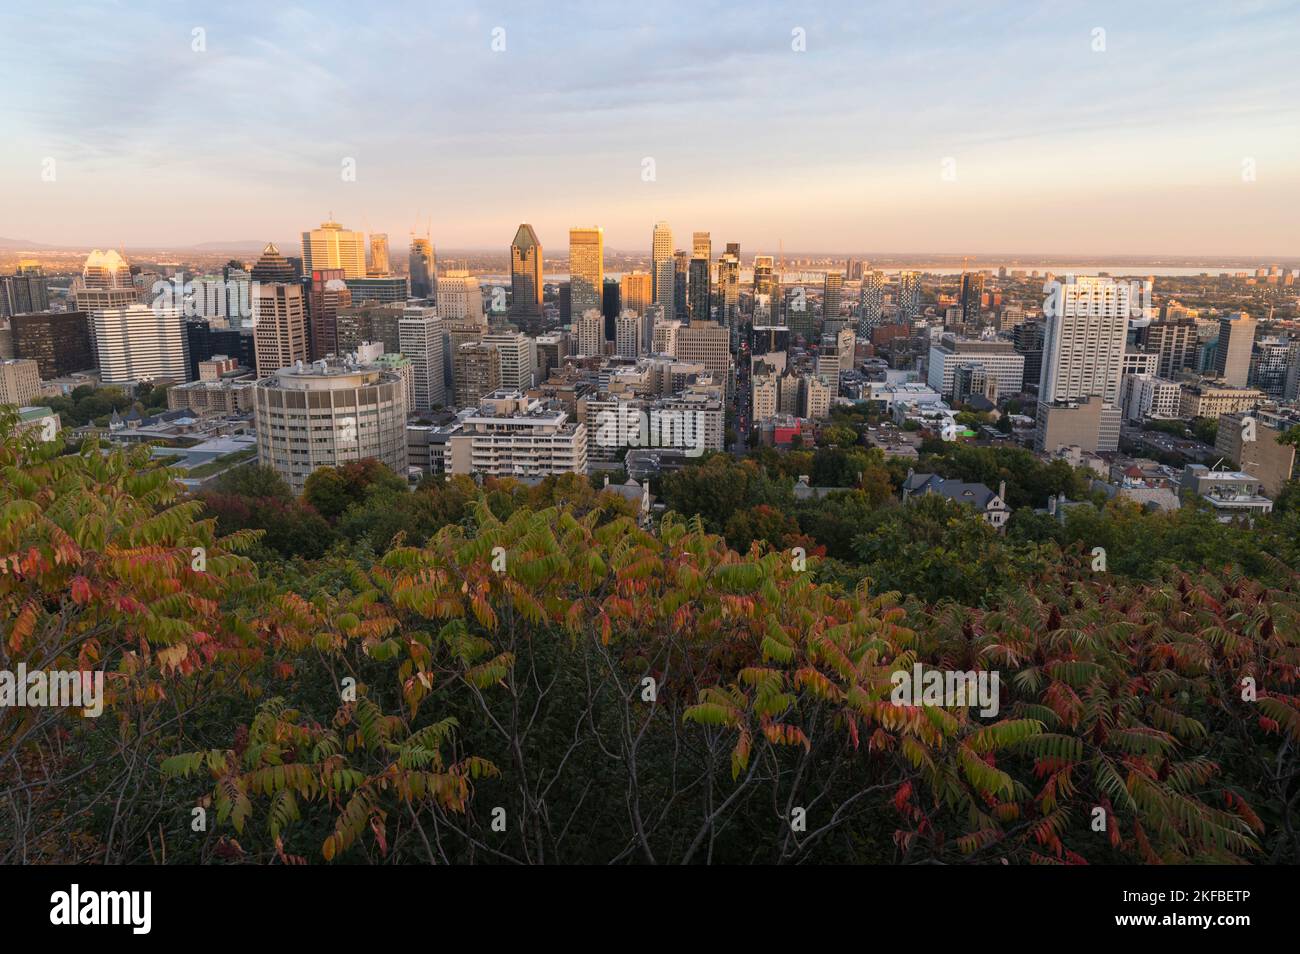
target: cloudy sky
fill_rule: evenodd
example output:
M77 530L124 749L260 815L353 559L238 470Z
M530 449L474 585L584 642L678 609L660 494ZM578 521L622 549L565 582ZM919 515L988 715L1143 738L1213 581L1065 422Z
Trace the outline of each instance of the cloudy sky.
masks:
M185 3L153 0L0 5L0 236L59 244L146 245L290 238L332 214L348 227L389 232L395 247L430 220L436 245L459 248L506 246L520 220L532 221L547 247L563 247L570 225L602 224L609 248L648 248L653 221L666 218L685 247L694 228L747 249L882 251L1300 256L1300 3L1266 0L1095 3L896 0L892 3L526 2Z

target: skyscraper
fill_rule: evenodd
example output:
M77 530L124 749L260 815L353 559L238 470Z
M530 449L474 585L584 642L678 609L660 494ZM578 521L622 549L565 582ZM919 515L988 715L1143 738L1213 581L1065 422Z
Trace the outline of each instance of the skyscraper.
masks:
M605 339L603 315L597 309L588 309L573 320L574 337L577 343L578 355L589 356L598 356L603 354L603 347Z
M706 231L702 232L693 232L692 241L692 258L697 257L701 257L707 261L711 261L711 238L710 233Z
M687 293L689 269L691 256L683 250L678 250L673 254L674 270L673 315L678 320L687 320L688 301Z
M40 265L30 261L20 261L14 275L0 277L0 318L18 314L43 312L49 310L49 298L46 278Z
M372 276L381 277L391 274L389 255L388 235L384 233L371 233L370 238L370 262L367 273Z
M668 223L661 221L654 226L652 237L652 258L653 302L664 306L665 315L670 316L674 313L673 299L675 284L673 257L672 233Z
M1077 445L1086 450L1117 450L1121 414L1119 394L1129 317L1131 285L1106 278L1072 276L1052 286L1052 294L1044 308L1046 319L1037 418L1036 449L1051 452L1062 446Z
M601 312L603 289L603 229L598 226L570 228L570 302L571 314L580 316L590 309Z
M966 324L973 324L978 321L981 311L985 280L983 273L976 273L964 272L960 278L959 301L962 322Z
M438 276L436 282L436 295L438 314L444 321L457 321L478 323L486 326L487 320L484 312L481 290L478 278L471 275L467 270L455 269Z
M823 295L823 321L838 320L840 313L844 276L840 271L827 271L824 276Z
M361 232L344 229L338 222L326 221L319 228L302 232L303 271L306 275L319 268L342 268L346 278L364 278L366 273L365 235Z
M653 278L649 273L634 271L623 273L620 284L620 292L621 306L623 310L630 310L639 315L644 315L648 307L653 301Z
M187 339L180 309L174 306L134 304L104 309L93 314L93 323L103 384L125 384L142 381L166 380L176 383L186 382L189 368Z
M1238 313L1220 318L1218 343L1215 355L1215 372L1226 384L1233 387L1245 387L1248 381L1251 357L1256 329L1256 320L1245 313Z
M423 299L435 299L434 278L436 274L436 263L434 250L430 239L413 237L409 247L408 266L411 297Z
M408 305L399 321L400 351L411 361L412 370L413 412L427 412L446 403L443 354L444 338L443 322L434 308Z
M273 243L268 243L250 273L251 279L260 283L290 283L296 281L295 269L281 254Z
M688 289L688 315L691 322L709 320L711 316L711 264L708 257L697 249L689 264Z
M858 337L865 339L870 337L870 331L882 323L884 296L884 274L877 270L869 269L862 272L859 301Z
M919 276L916 272L906 271L900 271L898 290L896 301L897 307L897 320L901 323L908 322L920 312L920 287Z
M258 377L264 377L302 361L310 361L303 285L296 283L260 283L257 287L257 296L255 301L254 336Z
M530 224L524 223L519 226L511 246L511 270L512 292L511 314L522 317L540 317L542 312L543 294L543 248Z
M311 360L319 360L330 354L338 354L337 318L340 312L353 304L351 294L344 280L343 269L316 269L310 275L308 303Z

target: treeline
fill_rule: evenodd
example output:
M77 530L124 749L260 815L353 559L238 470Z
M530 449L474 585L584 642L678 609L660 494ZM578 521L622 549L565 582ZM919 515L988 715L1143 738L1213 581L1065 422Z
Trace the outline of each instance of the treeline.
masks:
M664 482L663 497L677 509L691 492L700 503L692 516L671 512L647 530L629 502L574 477L540 485L430 481L412 493L372 463L322 473L298 501L255 468L205 498L188 499L145 449L65 452L0 424L0 667L103 671L105 714L97 720L56 708L0 708L0 861L339 863L749 862L1008 863L1298 862L1300 582L1284 554L1262 556L1264 571L1251 573L1227 551L1179 567L1176 548L1133 568L1092 569L1089 543L983 534L979 521L942 501L894 502L897 467L864 455L873 477L813 505L792 502L788 467L810 462L711 459ZM925 669L998 672L995 714L959 705L894 705L892 674ZM967 557L979 566L969 600L925 595ZM935 549L946 555L895 587L872 574ZM780 517L809 553L805 564L766 537ZM750 514L751 547L738 552L724 535L738 511ZM856 476L860 449L838 450L820 466ZM892 557L861 551L867 539L915 549ZM1101 510L1110 528L1151 515ZM256 522L311 523L298 536ZM846 545L843 560L816 553ZM820 509L828 525L803 521Z

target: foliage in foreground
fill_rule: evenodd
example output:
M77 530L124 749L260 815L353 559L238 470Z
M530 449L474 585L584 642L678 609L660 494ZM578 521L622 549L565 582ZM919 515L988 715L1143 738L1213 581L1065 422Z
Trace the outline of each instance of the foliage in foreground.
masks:
M9 436L0 447L0 590L3 666L102 668L108 675L108 711L98 720L55 709L0 710L0 856L7 860L344 862L1069 862L1300 861L1297 577L1267 586L1230 567L1166 571L1150 582L1090 572L1077 550L1051 550L1034 585L1012 587L994 608L928 603L873 587L823 584L762 543L740 555L699 523L670 516L652 533L612 508L516 507L503 517L483 494L417 547L399 543L370 564L336 552L272 584L239 555L250 534L222 538L142 455L67 455ZM893 705L890 674L917 664L945 670L997 670L1000 712L984 718L971 708ZM192 569L193 547L205 548L206 569Z

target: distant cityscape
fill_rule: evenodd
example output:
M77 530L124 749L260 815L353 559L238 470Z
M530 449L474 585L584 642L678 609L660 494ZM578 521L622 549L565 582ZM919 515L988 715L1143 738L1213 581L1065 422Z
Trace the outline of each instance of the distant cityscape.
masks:
M1295 448L1274 438L1300 422L1300 268L1275 262L1230 270L1069 274L1016 264L890 269L860 257L745 254L739 245L655 222L647 251L610 253L600 226L571 228L567 249L546 252L533 225L522 223L501 254L440 255L430 234L392 248L388 237L325 220L286 250L268 242L254 258L177 254L165 260L132 260L120 250L92 250L74 269L41 256L23 258L0 281L0 402L17 406L25 426L124 443L153 442L156 455L181 468L192 490L254 460L274 469L299 493L313 470L373 456L414 483L437 474L536 480L562 473L607 473L641 486L708 453L814 446L835 408L866 407L878 416L866 440L889 457L916 458L926 439L1021 446L1090 470L1106 492L1170 510L1190 490L1228 518L1265 512L1294 470ZM120 399L105 413L81 422L60 411L60 401L98 391ZM980 507L1000 526L1006 503L986 487Z

